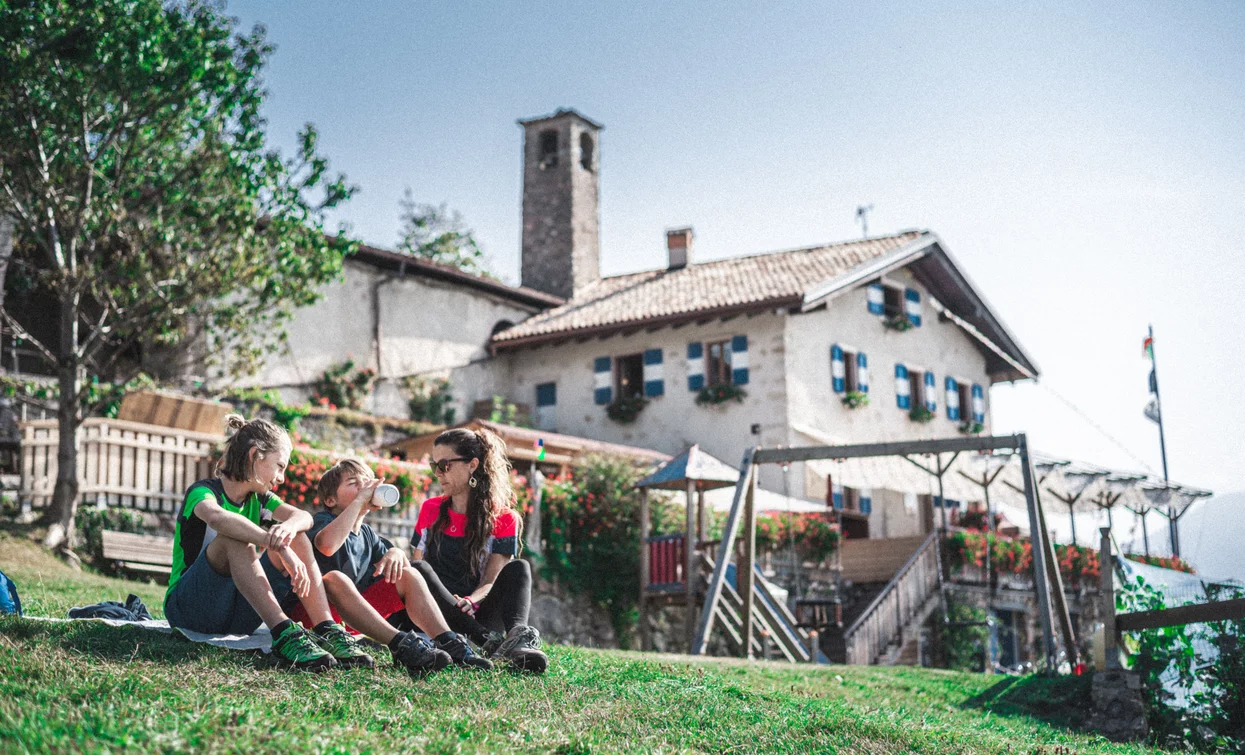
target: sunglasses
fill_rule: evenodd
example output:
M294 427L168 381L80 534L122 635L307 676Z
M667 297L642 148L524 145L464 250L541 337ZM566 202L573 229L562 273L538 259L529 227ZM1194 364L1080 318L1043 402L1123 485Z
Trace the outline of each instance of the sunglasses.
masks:
M432 462L432 466L434 471L440 474L444 474L449 470L450 466L453 462L466 462L470 461L470 458L464 457L455 457Z

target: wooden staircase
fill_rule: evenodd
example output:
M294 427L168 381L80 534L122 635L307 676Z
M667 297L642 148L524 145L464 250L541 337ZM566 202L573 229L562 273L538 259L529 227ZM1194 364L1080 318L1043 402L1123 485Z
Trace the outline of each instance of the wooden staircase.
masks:
M890 571L887 584L848 625L842 636L845 663L856 665L892 664L911 659L921 625L940 604L937 541L937 532L921 538L892 539L917 543L898 567ZM906 544L885 540L849 541L844 542L843 562L845 578L851 561L847 546L858 541L857 556L864 556L859 563L852 565L853 573L861 581L875 581L905 548Z

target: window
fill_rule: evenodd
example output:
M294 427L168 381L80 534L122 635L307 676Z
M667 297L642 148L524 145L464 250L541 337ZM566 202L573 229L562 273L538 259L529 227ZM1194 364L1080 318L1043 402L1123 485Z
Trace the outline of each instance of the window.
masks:
M859 381L858 358L857 353L844 350L843 354L844 366L845 388L847 392L855 392L859 390Z
M957 384L957 388L959 403L959 415L961 420L972 421L974 414L972 400L972 387L970 383L961 381Z
M536 385L536 424L538 429L549 431L556 431L556 406L557 398L556 383L551 382Z
M558 146L558 133L554 130L545 130L540 132L539 140L540 154L540 159L539 164L542 169L556 167L557 163Z
M579 139L580 145L580 164L583 169L591 172L593 169L593 158L594 146L592 136L586 132L581 134Z
M731 344L730 340L725 340L706 344L706 361L705 368L706 384L711 385L732 384L731 355Z
M883 313L885 317L903 317L906 313L905 306L904 289L887 285L883 285Z
M925 372L923 371L909 368L908 374L911 402L911 407L922 407L927 405L925 378Z
M643 354L634 354L615 358L615 382L616 398L630 398L643 396L644 390L644 375Z

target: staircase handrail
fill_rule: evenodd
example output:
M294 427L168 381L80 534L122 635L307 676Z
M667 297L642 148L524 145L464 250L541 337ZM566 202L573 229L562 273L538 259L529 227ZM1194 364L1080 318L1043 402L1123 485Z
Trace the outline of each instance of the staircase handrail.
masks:
M846 641L867 621L889 595L901 582L913 566L929 547L930 548L935 542L939 532L935 531L929 534L887 584L868 606L844 632L843 636Z

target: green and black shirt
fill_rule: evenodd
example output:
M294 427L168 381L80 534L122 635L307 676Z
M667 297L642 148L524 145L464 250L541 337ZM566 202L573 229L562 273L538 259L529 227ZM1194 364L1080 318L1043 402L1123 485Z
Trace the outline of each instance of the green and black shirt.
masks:
M193 515L194 507L204 500L212 500L227 511L240 514L258 526L265 520L272 520L272 512L283 503L280 498L270 493L261 494L251 493L240 505L227 498L221 478L209 478L195 483L187 490L183 507L176 520L172 569L165 600L182 576L210 543L217 533L198 517Z

